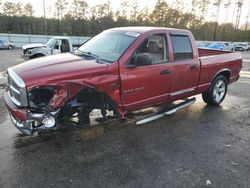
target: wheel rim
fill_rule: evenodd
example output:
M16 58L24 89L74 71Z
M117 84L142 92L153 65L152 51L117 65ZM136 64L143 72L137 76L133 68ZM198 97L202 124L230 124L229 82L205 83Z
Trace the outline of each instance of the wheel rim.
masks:
M218 103L220 103L224 97L224 96L226 92L226 85L224 81L223 80L219 80L215 85L213 92L213 96L214 100Z

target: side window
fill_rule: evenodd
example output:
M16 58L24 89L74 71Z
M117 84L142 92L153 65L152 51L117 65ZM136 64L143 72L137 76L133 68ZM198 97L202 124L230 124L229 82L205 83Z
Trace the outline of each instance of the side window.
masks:
M164 36L164 34L155 34L144 40L137 50L135 52L133 55L131 63L132 62L134 61L137 54L142 53L146 53L150 55L152 62L152 64L156 64L165 63L168 61L167 45L166 40Z
M171 35L172 45L173 43L174 59L177 60L192 59L193 57L193 52L191 43L189 37L184 35Z

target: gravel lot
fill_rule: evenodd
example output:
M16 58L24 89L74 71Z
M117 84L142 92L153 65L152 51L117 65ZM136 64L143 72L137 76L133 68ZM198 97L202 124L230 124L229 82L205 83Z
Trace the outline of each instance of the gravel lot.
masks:
M67 129L40 136L26 137L19 134L10 121L3 100L4 88L0 89L0 183L0 187L117 187L217 187L233 188L237 187L250 188L250 75L250 53L244 53L244 66L242 76L237 83L230 85L227 97L220 107L208 107L198 95L195 104L172 115L151 123L140 126L128 125L115 120L111 121L105 125L96 127L89 130ZM24 61L20 58L20 50L6 51L0 49L0 72L5 71L7 67ZM0 87L5 81L5 77L0 75Z

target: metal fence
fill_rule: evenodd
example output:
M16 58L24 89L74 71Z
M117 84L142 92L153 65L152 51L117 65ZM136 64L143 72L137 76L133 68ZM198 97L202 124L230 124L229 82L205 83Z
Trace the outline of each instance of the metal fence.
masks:
M26 44L37 43L42 43L44 44L52 37L54 36L50 35L36 35L20 34L16 34L0 33L0 39L10 41L15 43L15 47L20 48L24 45ZM90 38L88 37L84 37L72 36L68 36L71 40L73 45L79 45L83 43L84 42Z

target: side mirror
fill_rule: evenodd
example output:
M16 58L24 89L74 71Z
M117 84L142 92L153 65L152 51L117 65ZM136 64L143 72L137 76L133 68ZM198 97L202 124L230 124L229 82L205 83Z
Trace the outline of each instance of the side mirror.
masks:
M150 55L147 53L140 53L136 55L135 61L135 65L139 66L143 66L150 65L152 64L152 60Z

